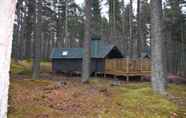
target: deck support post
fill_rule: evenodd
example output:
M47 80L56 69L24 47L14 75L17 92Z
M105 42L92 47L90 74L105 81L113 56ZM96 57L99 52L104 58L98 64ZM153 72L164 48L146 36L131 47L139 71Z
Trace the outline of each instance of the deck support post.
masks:
M97 73L95 71L94 75L97 79Z
M126 76L126 80L128 84L129 81L129 76Z
M140 76L140 80L143 81L144 80L144 76Z
M103 74L104 78L106 78L106 74L105 73Z

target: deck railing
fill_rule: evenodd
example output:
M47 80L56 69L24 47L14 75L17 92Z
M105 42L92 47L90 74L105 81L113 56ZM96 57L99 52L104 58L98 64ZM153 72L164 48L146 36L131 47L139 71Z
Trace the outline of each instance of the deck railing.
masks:
M150 59L108 59L107 61L106 59L105 68L105 73L108 74L116 75L121 76L143 76L150 75L151 73L151 63Z

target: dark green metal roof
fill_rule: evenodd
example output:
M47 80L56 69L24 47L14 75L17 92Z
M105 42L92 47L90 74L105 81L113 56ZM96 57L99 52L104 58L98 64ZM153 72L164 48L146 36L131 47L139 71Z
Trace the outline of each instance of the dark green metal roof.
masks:
M54 48L52 52L50 58L53 59L79 59L83 58L83 48L64 48L60 49L58 48ZM92 40L91 43L91 58L105 58L109 53L110 52L116 47L113 45L111 45L101 40Z

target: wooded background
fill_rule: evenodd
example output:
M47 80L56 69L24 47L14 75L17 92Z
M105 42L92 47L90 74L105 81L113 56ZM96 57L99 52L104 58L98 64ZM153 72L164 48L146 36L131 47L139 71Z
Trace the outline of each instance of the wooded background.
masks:
M83 43L84 33L85 17L84 6L80 6L73 0L37 0L18 0L16 12L16 17L14 26L13 45L13 52L12 57L18 60L29 59L36 57L42 60L49 60L49 56L53 48L59 48L82 47ZM93 0L91 4L91 32L93 36L98 37L111 43L119 47L123 54L128 56L132 58L141 57L142 52L146 50L150 50L151 43L150 36L150 16L151 18L150 9L150 3L146 0L137 0L137 14L133 9L133 0L130 0L130 4L125 4L125 0L107 0L107 6L109 7L108 14L108 18L101 15L101 0ZM184 76L186 75L186 60L186 13L182 10L186 5L186 0L166 0L163 5L163 21L164 43L165 43L164 50L164 57L165 63L169 73L172 73Z

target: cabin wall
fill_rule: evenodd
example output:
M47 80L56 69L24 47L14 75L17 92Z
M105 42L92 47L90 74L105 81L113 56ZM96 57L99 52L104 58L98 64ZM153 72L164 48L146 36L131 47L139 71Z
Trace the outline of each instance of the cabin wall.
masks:
M53 72L58 72L56 73L61 72L67 73L70 72L81 72L82 66L82 59L54 59L56 60L52 60L52 64ZM104 72L105 68L105 59L91 59L91 73L96 72Z
M54 73L55 72L81 72L81 61L82 63L81 59L55 59L57 60L53 60L52 65Z
M93 61L91 62L93 62L92 66L94 67L96 71L93 72L99 72L104 73L105 71L105 59L93 59Z

